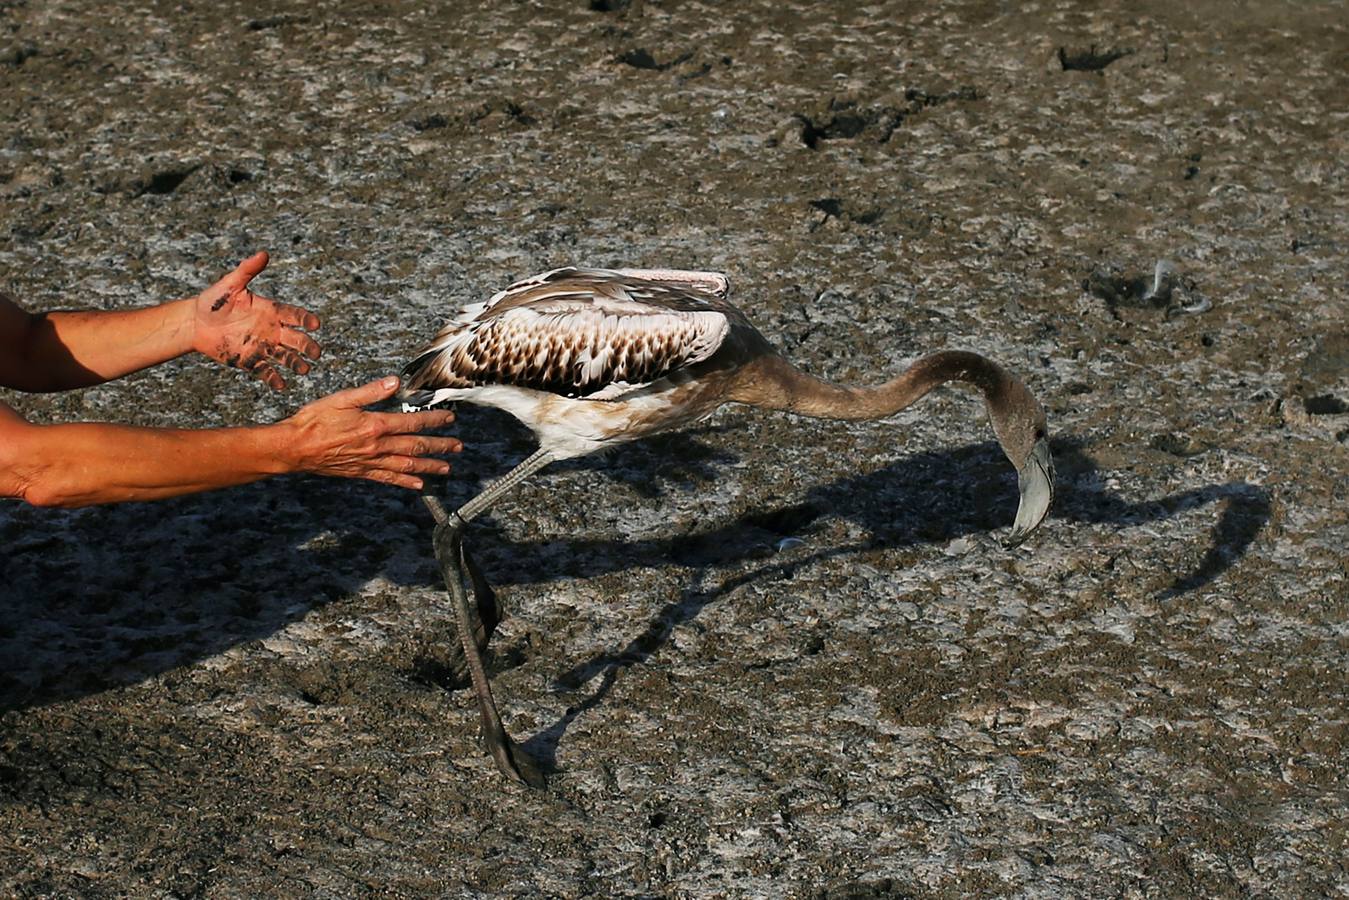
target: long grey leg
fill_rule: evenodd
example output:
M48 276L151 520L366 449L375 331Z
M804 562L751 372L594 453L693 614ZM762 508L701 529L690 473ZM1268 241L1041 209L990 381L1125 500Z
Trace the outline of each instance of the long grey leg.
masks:
M552 457L541 452L536 452L479 495L468 502L457 512L451 514L437 497L427 494L421 497L437 523L443 525L453 521L461 528L521 481L550 461ZM501 612L494 593L466 549L462 548L460 554L462 558L461 576L465 572L471 580L477 616L474 632L478 648L485 650L495 629L501 618ZM457 680L467 676L467 662L462 656L451 651L446 664Z
M454 513L449 513L439 499L430 495L423 495L422 499L437 522L434 538L435 553L452 601L465 664L479 704L484 739L500 770L510 778L539 789L546 783L536 762L509 737L501 721L481 657L497 621L488 622L482 614L484 601L495 607L490 589L463 547L463 532L469 521L534 472L551 462L552 456L541 450L532 455ZM481 621L475 626L463 584L465 571L472 578Z
M466 524L491 506L506 493L532 474L553 461L552 455L541 448L491 485L487 489L464 504L455 514Z
M461 573L464 567L462 523L451 521L436 525L434 542L436 554L450 594L463 650L479 707L484 740L500 771L509 777L530 787L541 788L545 786L544 775L535 760L512 740L505 730L494 700L475 636L469 605L463 586Z

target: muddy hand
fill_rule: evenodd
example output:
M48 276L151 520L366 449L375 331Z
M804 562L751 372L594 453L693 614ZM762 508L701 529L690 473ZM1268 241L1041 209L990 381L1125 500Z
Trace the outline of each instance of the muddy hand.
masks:
M194 349L223 364L252 372L274 390L281 390L287 385L279 371L289 369L300 375L306 374L320 355L321 347L304 332L317 329L321 323L316 315L302 308L279 303L253 293L246 285L266 267L269 258L266 252L259 252L241 263L230 273L194 298Z

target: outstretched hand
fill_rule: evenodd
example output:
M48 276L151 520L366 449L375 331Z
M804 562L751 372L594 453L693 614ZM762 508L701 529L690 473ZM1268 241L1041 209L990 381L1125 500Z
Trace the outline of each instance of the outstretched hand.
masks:
M294 430L286 446L295 456L294 470L339 477L362 478L416 490L424 488L423 475L448 475L451 464L434 456L463 449L460 440L418 433L454 422L454 412L446 410L405 413L370 412L361 407L389 399L396 392L400 379L390 376L362 386L340 391L308 404L280 424Z
M316 330L320 324L317 315L302 308L279 303L253 293L247 288L248 282L265 268L269 260L267 252L259 252L240 263L235 269L194 298L193 349L223 364L252 372L274 390L281 390L287 385L279 370L288 368L301 375L306 374L320 355L320 346L304 332Z

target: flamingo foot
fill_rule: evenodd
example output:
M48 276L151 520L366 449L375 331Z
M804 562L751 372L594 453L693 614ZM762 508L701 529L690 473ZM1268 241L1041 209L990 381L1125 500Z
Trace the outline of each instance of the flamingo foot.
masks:
M502 729L492 729L484 728L483 739L499 770L507 777L525 786L535 789L543 789L546 785L546 778L538 762L517 743Z

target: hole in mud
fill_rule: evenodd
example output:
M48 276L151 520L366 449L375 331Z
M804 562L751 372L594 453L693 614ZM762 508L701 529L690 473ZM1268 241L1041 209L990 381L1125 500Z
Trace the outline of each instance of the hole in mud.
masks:
M1165 283L1162 290L1153 291L1154 278L1142 275L1127 275L1114 271L1099 269L1090 274L1082 283L1083 290L1105 301L1112 312L1121 307L1152 309L1165 309L1171 300L1170 281Z
M1148 445L1153 449L1179 457L1186 458L1198 455L1204 452L1204 447L1186 435L1169 432L1153 436Z
M827 198L823 199L810 201L810 206L823 212L829 216L837 217L842 216L843 208L841 201L837 198Z
M432 114L424 117L410 120L406 123L416 131L421 132L434 129L438 129L447 127L448 121L445 116L438 114Z
M947 92L931 93L919 88L910 88L905 91L903 105L885 105L861 106L853 99L832 97L823 112L815 116L798 113L794 116L801 124L800 140L806 146L815 150L822 141L870 136L878 143L887 143L895 131L909 115L953 101L969 101L983 99L977 88L967 85Z
M647 48L634 48L618 55L617 62L643 70L662 71L670 69L692 58L692 53L687 52L665 62L658 61Z
M301 25L309 23L309 17L301 15L287 14L282 14L251 20L246 24L249 31L262 31L290 25Z
M146 194L167 195L176 191L181 184L201 166L191 165L186 167L165 170L155 173L142 183L140 189L135 195L139 196Z
M844 219L862 225L874 225L880 221L884 214L883 210L875 208L863 210L851 209L839 198L829 197L808 202L811 207L824 213L826 218Z
M471 681L463 667L450 666L441 660L430 657L423 657L414 661L406 674L412 681L430 687L437 687L447 691L457 691L469 686Z
M14 49L12 52L0 57L0 64L16 68L21 66L29 59L38 55L39 51L35 45L27 44Z
M1305 399L1304 404L1306 412L1311 415L1337 415L1349 413L1349 404L1329 393Z
M1102 71L1112 63L1137 51L1131 48L1123 48L1104 50L1099 50L1093 43L1087 49L1059 47L1058 56L1063 71Z
M811 504L800 504L768 512L752 514L744 517L743 521L747 524L779 535L788 536L798 533L817 519L821 514L821 509Z

